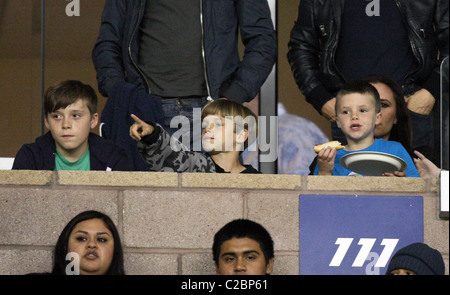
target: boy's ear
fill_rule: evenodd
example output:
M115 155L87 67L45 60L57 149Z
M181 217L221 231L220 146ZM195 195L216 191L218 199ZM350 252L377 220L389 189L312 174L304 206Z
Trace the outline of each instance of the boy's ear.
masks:
M248 130L246 129L244 129L240 131L239 134L236 135L236 142L242 144L244 144L248 137Z
M91 118L91 129L94 129L98 124L98 113L94 113Z
M376 125L380 124L381 123L381 119L382 115L381 111L377 113L376 116Z

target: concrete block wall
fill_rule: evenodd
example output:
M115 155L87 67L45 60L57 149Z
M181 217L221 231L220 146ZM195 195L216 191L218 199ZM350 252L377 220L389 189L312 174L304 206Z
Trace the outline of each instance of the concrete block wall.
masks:
M342 194L412 196L424 196L424 241L441 252L445 261L447 275L449 262L449 222L439 218L439 179L364 177L336 177L284 175L242 175L187 173L103 172L0 171L0 274L24 274L32 272L46 272L51 270L53 248L62 229L72 217L84 210L99 210L109 215L118 227L125 253L125 266L127 274L172 275L187 275L216 274L211 249L214 233L228 222L237 218L249 218L264 225L271 234L275 244L275 275L299 275L299 215L298 200L300 194Z

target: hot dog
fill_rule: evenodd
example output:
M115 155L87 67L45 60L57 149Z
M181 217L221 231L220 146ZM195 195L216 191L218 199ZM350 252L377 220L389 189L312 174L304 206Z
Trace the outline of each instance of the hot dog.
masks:
M346 148L345 147L341 145L342 144L338 141L330 141L322 144L314 145L314 150L317 154L318 153L323 149L329 146L333 147L337 150L342 149Z

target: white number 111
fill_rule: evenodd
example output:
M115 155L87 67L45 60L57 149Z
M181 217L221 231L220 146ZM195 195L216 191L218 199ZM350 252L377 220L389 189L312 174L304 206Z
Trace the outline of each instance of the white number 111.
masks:
M351 267L362 267L364 263L369 255L377 239L371 238L361 238L357 244L362 246ZM335 244L339 246L334 256L329 265L329 266L334 267L339 267L348 251L353 241L353 238L337 238ZM385 267L399 240L400 239L382 239L380 245L385 246L374 267Z

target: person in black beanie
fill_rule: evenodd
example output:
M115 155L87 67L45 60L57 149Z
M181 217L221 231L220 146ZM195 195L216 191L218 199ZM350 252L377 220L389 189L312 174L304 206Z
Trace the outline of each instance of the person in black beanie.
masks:
M445 265L441 254L438 250L434 249L423 243L413 243L397 251L391 259L387 270L386 275L445 275Z

